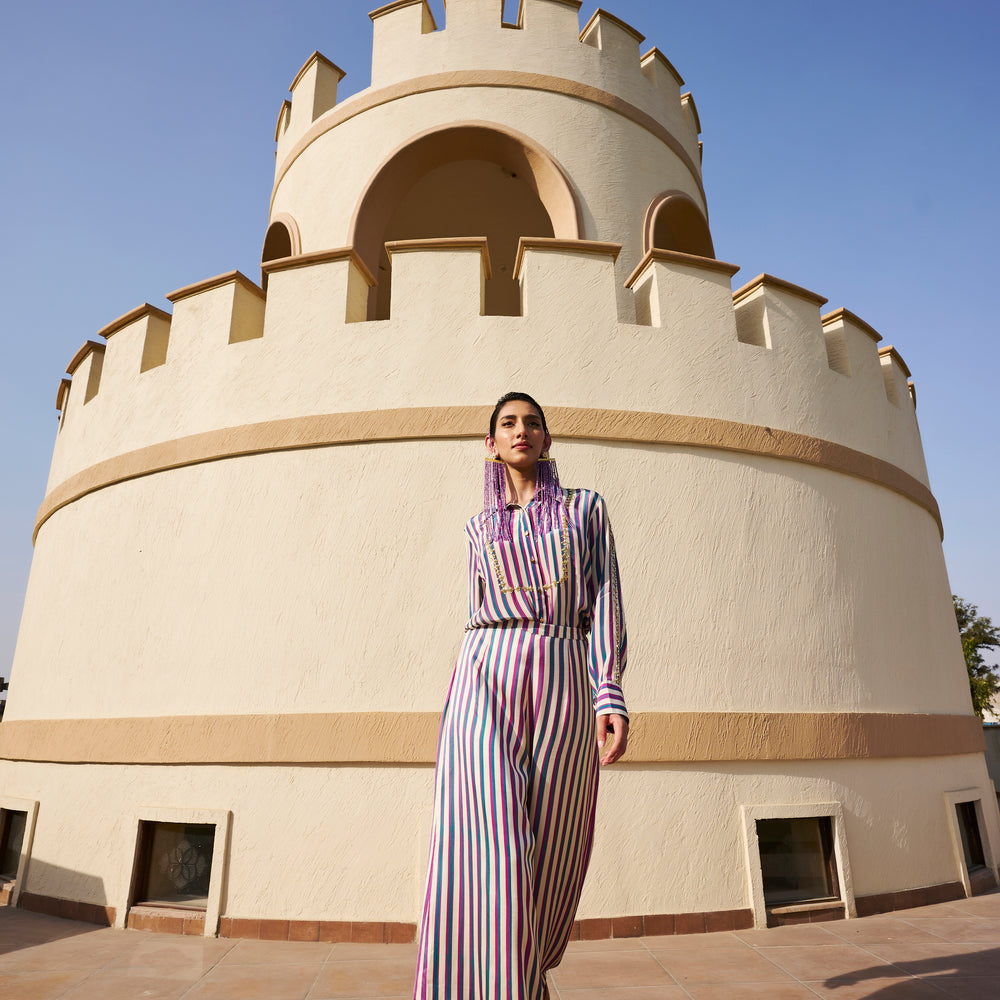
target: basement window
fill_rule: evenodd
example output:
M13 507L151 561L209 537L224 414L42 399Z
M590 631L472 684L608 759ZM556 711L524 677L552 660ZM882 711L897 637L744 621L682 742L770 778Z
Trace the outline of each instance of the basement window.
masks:
M976 800L956 803L956 810L967 872L971 873L978 869L986 867L986 862L976 808Z
M839 900L840 896L835 855L832 816L813 816L811 817L758 819L756 823L765 905L769 907L800 903Z
M215 824L142 821L140 825L138 859L134 898L134 904L200 910L207 910L216 832Z
M16 878L23 846L24 837L27 825L27 812L4 809L0 811L0 877Z

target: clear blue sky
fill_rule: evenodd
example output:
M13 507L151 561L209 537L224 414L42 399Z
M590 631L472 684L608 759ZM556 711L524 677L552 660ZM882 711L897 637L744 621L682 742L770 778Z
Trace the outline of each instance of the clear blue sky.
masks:
M900 351L914 374L931 484L942 508L951 588L1000 622L997 497L1000 480L996 383L1000 362L995 265L1000 224L997 53L1000 49L1000 5L994 0L755 1L606 0L608 9L638 29L670 58L695 96L703 128L705 182L717 254L743 267L737 285L764 270L813 290L860 315ZM347 71L341 96L368 86L371 27L366 3L349 0L139 3L121 0L71 4L36 1L7 5L0 45L0 78L5 99L0 182L5 197L0 286L0 404L7 446L0 506L0 675L8 676L31 557L31 528L45 485L56 425L55 394L62 371L80 344L113 318L146 300L165 308L164 293L235 267L256 278L272 180L274 123L288 86L306 57L316 48ZM90 595L99 621L101 593Z

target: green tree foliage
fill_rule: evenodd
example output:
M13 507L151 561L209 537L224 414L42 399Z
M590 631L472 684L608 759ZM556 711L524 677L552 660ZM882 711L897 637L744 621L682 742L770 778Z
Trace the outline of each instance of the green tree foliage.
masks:
M983 650L1000 647L1000 627L994 625L991 619L979 615L977 606L953 595L954 607L968 673L974 711L981 719L985 711L990 710L994 698L1000 690L1000 677L997 673L998 664L987 664L983 655Z

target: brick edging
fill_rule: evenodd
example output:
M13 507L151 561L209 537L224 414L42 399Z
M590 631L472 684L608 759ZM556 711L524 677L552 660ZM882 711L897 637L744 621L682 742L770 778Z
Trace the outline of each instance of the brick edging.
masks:
M17 907L52 916L110 927L114 925L116 913L115 907L42 895L25 891L20 894Z
M404 922L297 920L223 917L218 928L218 937L261 940L314 941L326 943L372 943L403 944L417 941L417 924ZM752 909L742 909L670 914L641 915L584 919L574 922L570 940L593 940L706 933L751 929L754 925ZM858 917L930 905L965 898L964 888L959 881L917 888L856 897L855 902ZM17 903L20 908L53 916L105 926L114 926L116 907L22 892ZM180 915L167 910L161 913L139 907L129 911L126 925L133 929L179 934L203 934L204 916ZM993 889L997 882L987 868L988 877L978 877L973 886L973 895Z
M692 912L688 913L646 915L583 919L574 923L571 940L598 940L614 938L691 934L748 929L753 927L753 913L750 908L733 910Z
M218 937L260 940L317 941L325 943L377 943L396 944L411 943L416 941L416 923L365 921L286 920L259 918L237 918L223 916L220 921Z
M965 898L965 891L961 882L950 882L925 887L856 897L855 901L857 917L860 917L952 901L958 899Z

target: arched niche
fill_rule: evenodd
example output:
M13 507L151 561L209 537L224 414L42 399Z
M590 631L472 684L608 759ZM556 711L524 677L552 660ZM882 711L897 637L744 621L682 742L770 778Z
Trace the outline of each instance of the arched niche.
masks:
M675 190L661 192L650 204L645 215L643 231L643 253L653 248L680 252L715 259L715 251L707 221L697 203L685 193Z
M266 232L261 255L261 263L286 257L301 254L301 241L298 227L293 217L285 213L279 213L272 220ZM262 271L261 286L266 292L267 284L267 274Z
M487 237L493 274L486 284L486 314L518 315L520 311L519 285L512 279L519 237L582 238L580 207L568 178L553 158L528 137L499 125L468 121L424 132L400 147L381 165L362 196L351 224L352 246L379 281L369 304L370 318L388 318L390 309L391 283L390 261L384 247L387 241L481 235Z

